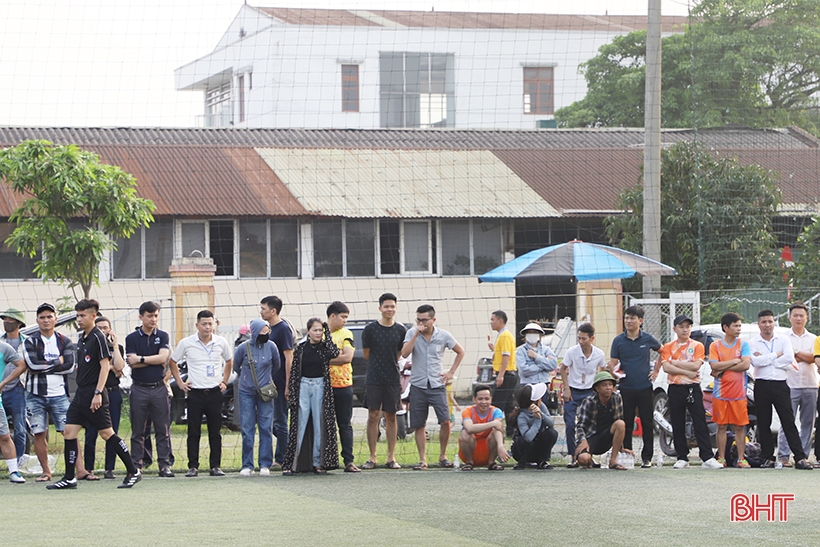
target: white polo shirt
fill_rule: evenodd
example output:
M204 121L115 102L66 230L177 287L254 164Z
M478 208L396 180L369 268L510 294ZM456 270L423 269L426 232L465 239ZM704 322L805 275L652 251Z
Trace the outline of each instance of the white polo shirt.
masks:
M792 368L787 369L788 374L787 383L791 389L802 389L807 388L816 389L818 384L816 365L803 362L799 362L795 361L798 367L797 371ZM816 335L805 330L801 336L796 335L791 328L787 336L791 344L795 354L799 352L808 352L814 355L814 346Z
M217 335L213 335L209 343L205 344L200 340L198 333L182 339L172 354L172 359L178 363L183 360L187 361L188 373L188 379L191 383L191 387L195 389L208 389L217 387L223 380L224 369L225 363L233 359L233 351L227 340Z
M591 389L595 376L600 369L606 366L604 352L596 346L592 346L592 350L589 358L585 357L580 343L568 349L562 362L567 368L567 378L570 388L579 389Z

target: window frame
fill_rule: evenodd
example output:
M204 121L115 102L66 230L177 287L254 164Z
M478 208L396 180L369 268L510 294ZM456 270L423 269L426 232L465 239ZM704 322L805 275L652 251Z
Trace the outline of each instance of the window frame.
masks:
M229 219L174 219L174 252L173 259L185 258L182 252L182 224L202 224L205 238L205 246L204 257L211 258L210 247L210 221L223 221L230 220L233 224L232 228L233 250L232 256L233 266L233 275L222 275L214 276L220 279L240 279L239 272L239 247L238 218L233 218Z
M341 88L342 112L349 112L356 113L360 112L360 103L361 99L360 86L360 73L359 64L341 64ZM355 108L348 108L349 104L354 101L345 99L345 92L355 88L356 99L355 100ZM345 76L345 68L355 68L355 76Z
M541 65L539 66L527 65L522 66L522 108L525 115L554 115L555 91L555 66L547 66ZM549 98L545 111L533 107L527 88L527 83L533 83L536 87L536 107L538 107L543 103L540 99L542 94L539 89L541 83L548 81L550 87ZM549 81L540 77L541 70L549 70L550 74ZM535 79L527 78L526 75L528 70L535 70L537 75Z

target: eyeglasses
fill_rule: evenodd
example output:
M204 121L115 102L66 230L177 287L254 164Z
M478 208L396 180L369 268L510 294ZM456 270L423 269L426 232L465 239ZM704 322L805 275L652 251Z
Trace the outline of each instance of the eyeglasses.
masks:
M426 324L428 322L432 320L432 318L417 318L416 321L416 323L422 324Z

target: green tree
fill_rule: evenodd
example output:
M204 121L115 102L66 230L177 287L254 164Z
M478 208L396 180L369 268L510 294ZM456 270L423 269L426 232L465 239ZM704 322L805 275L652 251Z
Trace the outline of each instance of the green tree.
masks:
M742 166L734 159L712 156L701 143L682 142L662 151L661 180L661 261L677 269L679 276L662 278L665 288L671 290L721 290L773 283L779 271L776 239L772 232L771 220L775 215L781 197L774 175L757 166ZM642 249L643 227L643 188L640 180L636 186L620 191L617 205L624 213L607 217L605 223L607 236L612 244L630 251L640 253Z
M798 239L797 246L801 252L795 258L795 262L792 272L792 280L794 284L796 297L805 300L820 292L820 215L813 217L811 223L804 228Z
M667 127L713 127L727 125L762 127L798 125L814 133L818 132L817 101L815 97L820 88L820 30L816 23L820 18L820 3L816 0L702 0L692 11L691 23L683 33L663 38L662 103L662 126ZM599 49L599 54L582 65L580 70L587 80L588 92L584 99L557 111L555 115L560 127L607 126L643 127L644 123L644 99L646 32L640 31L619 37Z
M40 256L35 265L35 272L45 279L67 283L72 290L79 285L87 299L93 284L99 282L99 266L106 253L116 248L115 237L129 237L139 228L153 221L154 202L137 197L135 179L118 167L102 163L97 155L74 146L58 146L46 141L24 141L18 146L0 151L0 174L14 191L27 197L9 219L18 225L5 242L19 253L32 257Z

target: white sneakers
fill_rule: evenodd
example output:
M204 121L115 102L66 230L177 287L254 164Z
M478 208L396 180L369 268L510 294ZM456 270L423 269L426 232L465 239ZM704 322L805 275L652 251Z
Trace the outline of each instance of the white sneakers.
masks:
M253 469L248 468L244 468L240 471L240 475L243 476L249 476L253 475Z
M270 471L269 468L262 467L261 469L260 467L259 474L261 476L268 476L270 475Z
M9 478L10 482L16 484L23 484L27 481L23 477L19 471L15 471L11 473L10 472Z
M682 469L687 468L689 467L689 463L688 461L679 459L676 462L673 466L673 469Z
M707 469L721 469L724 467L723 464L719 463L715 458L710 458L710 459L703 462L701 467Z

